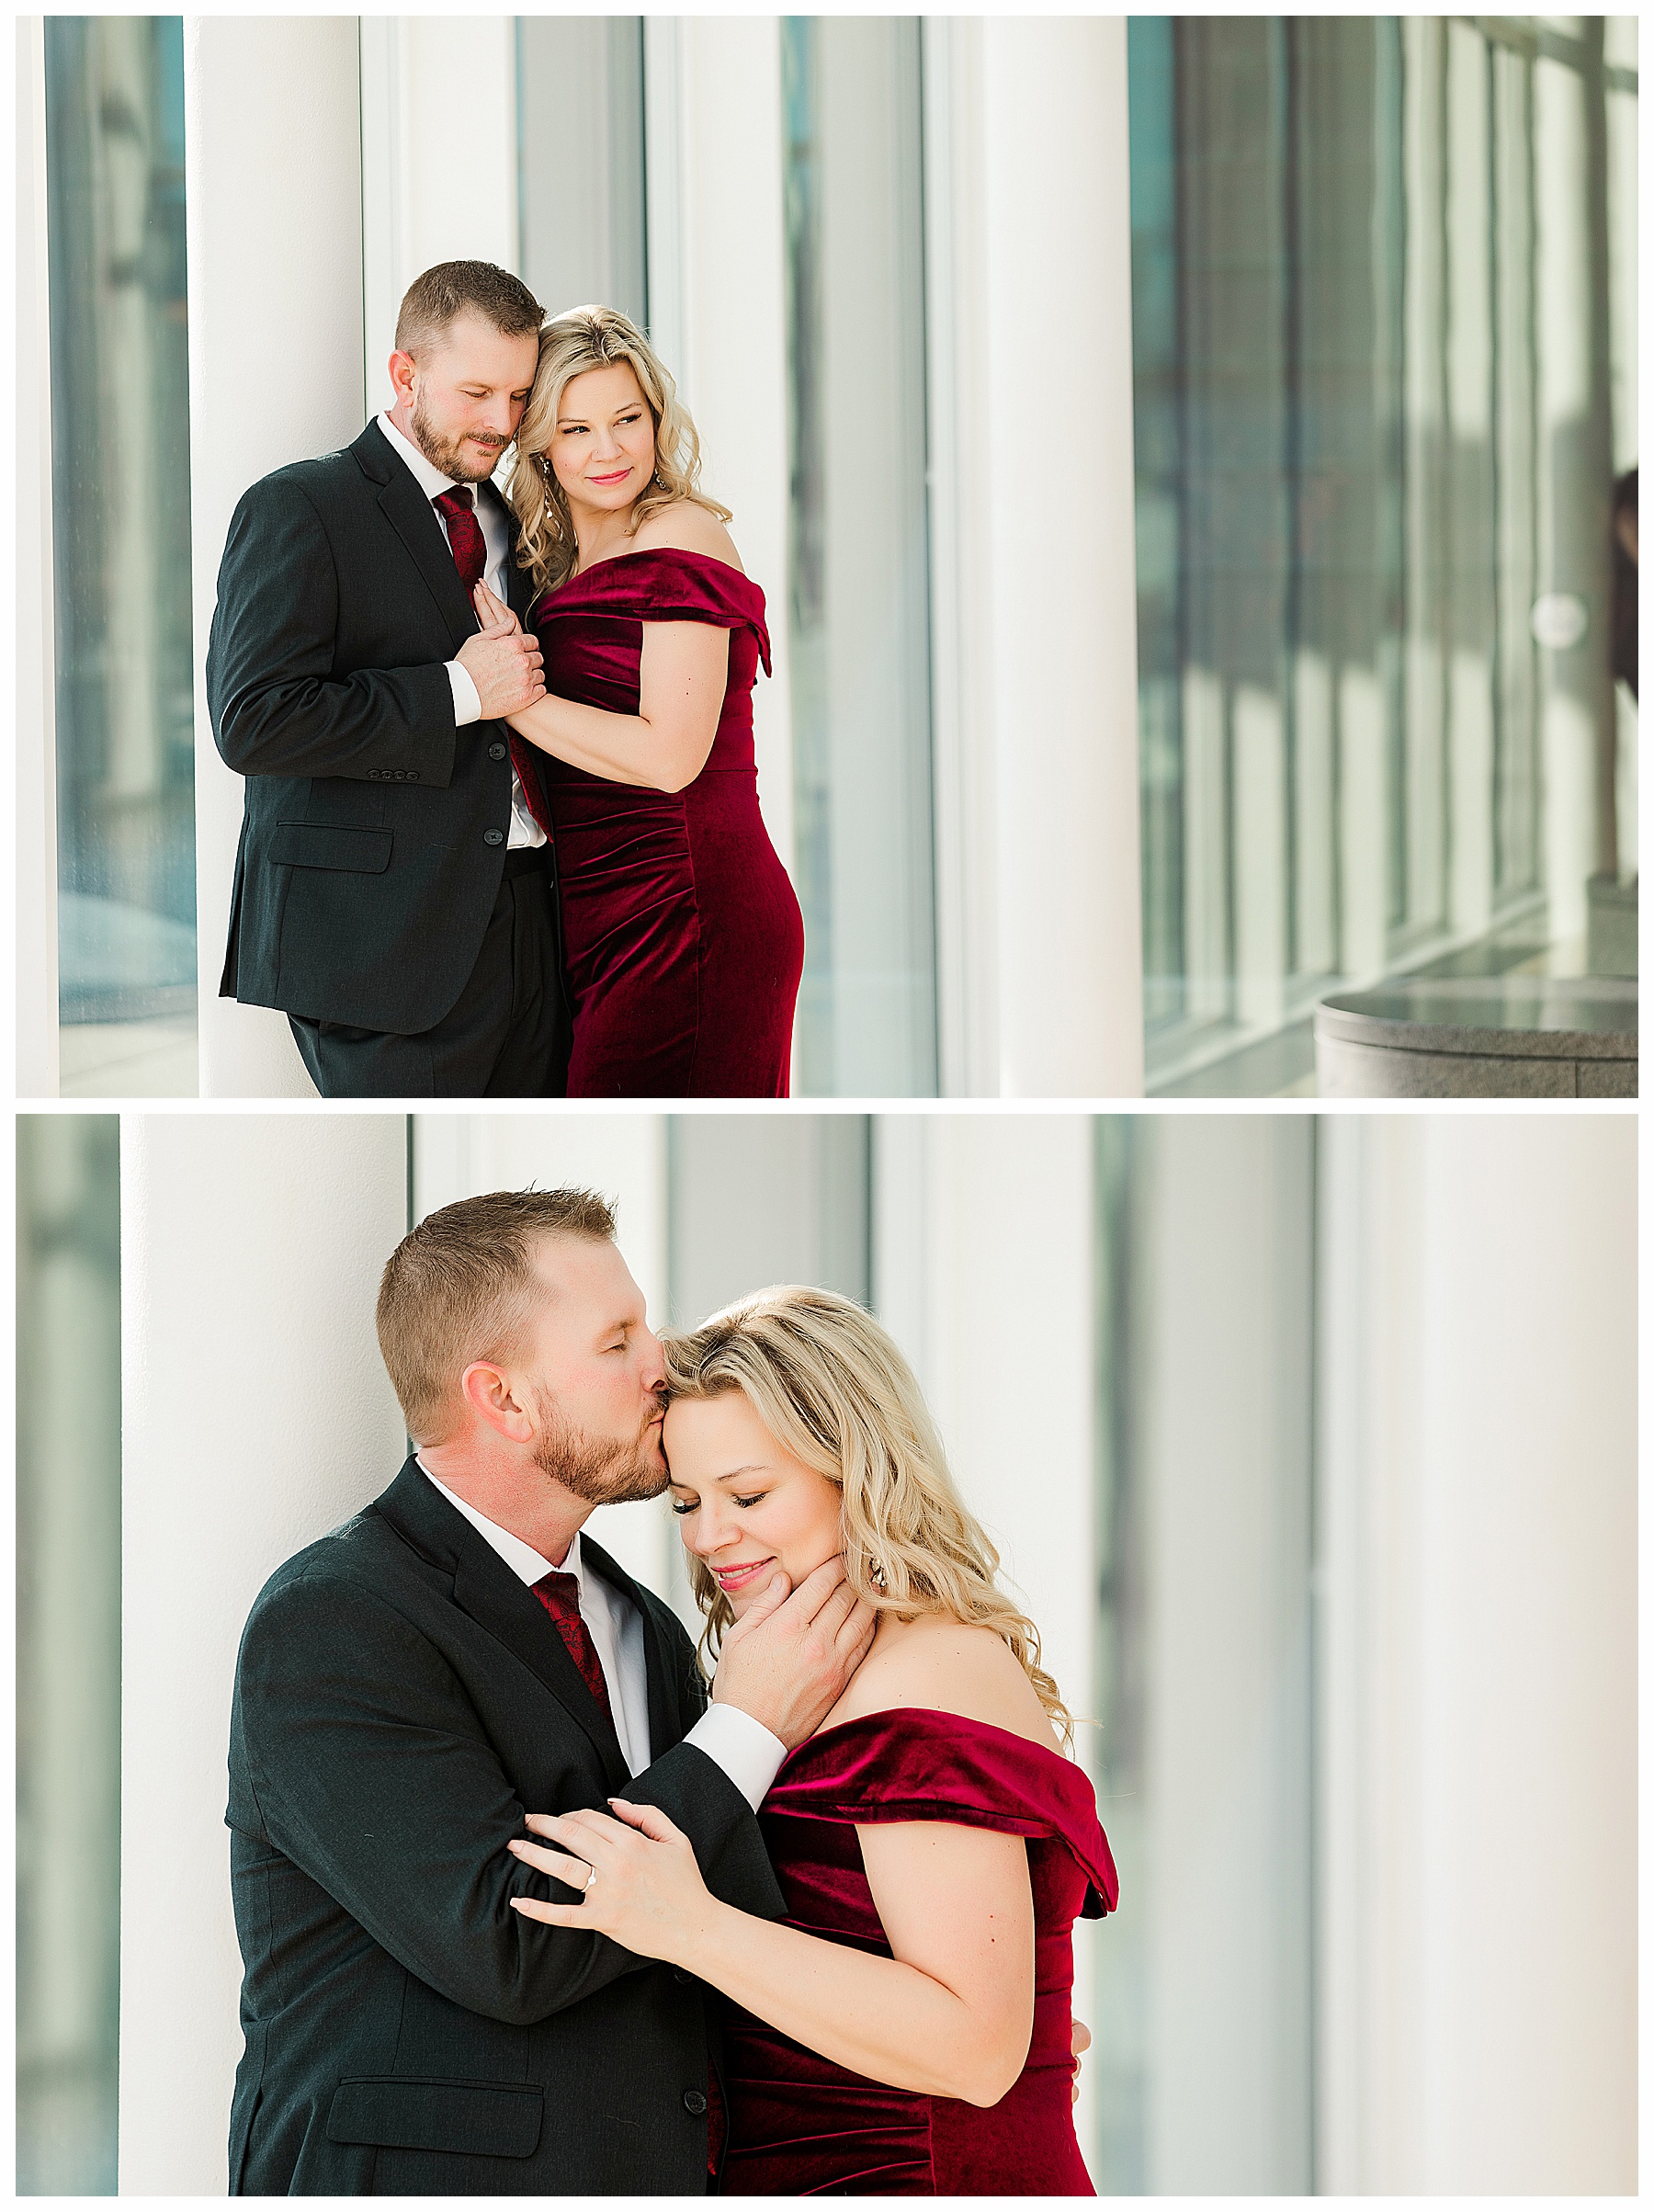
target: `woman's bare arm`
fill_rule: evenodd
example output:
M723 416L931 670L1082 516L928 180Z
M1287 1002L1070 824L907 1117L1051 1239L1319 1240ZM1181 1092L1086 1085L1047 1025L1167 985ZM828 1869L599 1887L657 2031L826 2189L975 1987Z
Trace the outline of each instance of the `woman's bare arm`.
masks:
M682 789L700 773L711 750L727 686L730 633L712 624L691 622L643 623L640 672L640 705L637 716L621 715L546 695L529 710L511 718L511 726L540 750L604 779L672 793ZM516 619L497 597L480 584L475 595L479 615L488 634Z
M532 1826L599 1869L588 1898L572 1908L517 1900L517 1910L552 1924L596 1927L631 1950L663 1958L697 1976L805 2047L861 2075L898 2087L991 2106L1003 2097L1021 2071L1031 2036L1034 1996L1034 1921L1025 1845L1021 1838L946 1823L907 1822L858 1826L875 1904L895 1956L887 1959L740 1912L707 1894L687 1842L655 1808L620 1805L623 1821L591 1813L534 1818ZM531 1843L511 1847L527 1863L555 1875L571 1862Z
M648 1823L661 1817L650 1807L624 1807L623 1819L643 1830L613 1844L617 1823L583 1812L561 1822L534 1817L529 1825L577 1856L611 1851L584 1905L559 1909L520 1900L515 1909L564 1926L586 1912L627 1947L685 1967L806 2047L875 2081L984 2105L998 2102L1021 2072L1032 2033L1035 1930L1025 1844L1021 1838L946 1822L858 1823L856 1832L875 1906L894 1956L888 1960L738 1913L707 1898L692 1859ZM898 1707L973 1718L1048 1744L1054 1738L1027 1675L992 1631L934 1619L886 1627L825 1726ZM516 1844L512 1848L548 1873L570 1863Z

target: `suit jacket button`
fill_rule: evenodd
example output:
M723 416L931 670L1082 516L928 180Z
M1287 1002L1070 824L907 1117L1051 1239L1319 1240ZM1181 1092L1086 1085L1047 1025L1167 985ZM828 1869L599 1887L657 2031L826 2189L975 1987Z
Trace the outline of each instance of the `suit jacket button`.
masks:
M686 1970L677 1968L672 1969L674 1981L680 1984L687 1984L692 1982L695 1977Z
M491 846L497 846L504 841L504 833L498 829L489 829L484 834L484 843Z
M496 761L504 760L506 756L508 749L506 743L497 742L491 744L488 749L490 758Z
M708 2109L708 2098L702 2091L691 2089L683 2093L683 2103L686 2111L697 2116L704 2115Z

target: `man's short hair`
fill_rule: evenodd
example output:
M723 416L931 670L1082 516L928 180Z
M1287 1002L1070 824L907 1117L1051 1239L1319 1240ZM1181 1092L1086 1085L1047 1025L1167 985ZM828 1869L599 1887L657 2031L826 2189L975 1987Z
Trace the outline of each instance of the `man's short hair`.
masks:
M436 265L417 278L405 294L399 312L395 342L397 350L416 357L439 338L460 314L472 311L502 335L512 337L538 334L545 319L542 308L526 285L513 274L491 263L470 260L457 260Z
M377 1327L382 1356L414 1443L438 1443L450 1429L458 1408L459 1378L472 1361L512 1357L544 1288L533 1271L536 1247L549 1237L613 1241L616 1224L610 1204L587 1189L548 1190L497 1191L469 1197L435 1211L418 1224L394 1251L383 1270L377 1306Z

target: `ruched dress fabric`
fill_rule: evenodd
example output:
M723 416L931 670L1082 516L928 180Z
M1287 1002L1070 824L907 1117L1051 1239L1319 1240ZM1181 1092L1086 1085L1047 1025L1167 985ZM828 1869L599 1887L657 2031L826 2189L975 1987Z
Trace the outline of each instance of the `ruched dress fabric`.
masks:
M900 1707L826 1730L787 1755L760 1811L761 1827L788 1907L787 1923L813 1936L890 1957L862 1863L855 1825L889 1821L952 1821L1026 1838L1036 1925L1036 1996L1031 2047L1021 2076L992 2108L878 2084L813 2053L733 2004L725 2004L728 2140L721 2195L1094 2195L1075 2135L1071 2104L1072 1922L1113 1911L1118 1899L1116 1871L1084 1771L1056 1753L998 1728L940 1712Z
M623 716L638 714L643 623L704 621L730 630L729 679L708 763L686 788L674 794L605 779L542 754L538 762L556 840L566 965L572 998L572 1038L568 1096L786 1096L792 1025L803 959L803 925L797 897L763 822L757 793L752 703L757 666L771 670L763 591L739 570L714 559L679 550L647 550L606 560L540 598L529 623L539 638L549 693Z

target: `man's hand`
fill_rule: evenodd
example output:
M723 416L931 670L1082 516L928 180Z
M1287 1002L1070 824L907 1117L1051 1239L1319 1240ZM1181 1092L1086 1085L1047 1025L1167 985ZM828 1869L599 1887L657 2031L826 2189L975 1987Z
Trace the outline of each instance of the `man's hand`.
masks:
M483 720L501 720L526 709L545 695L541 656L536 637L523 632L515 615L507 613L504 620L494 621L466 641L456 656L476 686Z
M842 1560L835 1557L816 1570L790 1595L787 1578L778 1571L747 1614L728 1631L722 1643L712 1692L712 1700L738 1707L764 1725L790 1750L812 1734L840 1696L870 1645L877 1624L877 1614L846 1583Z

